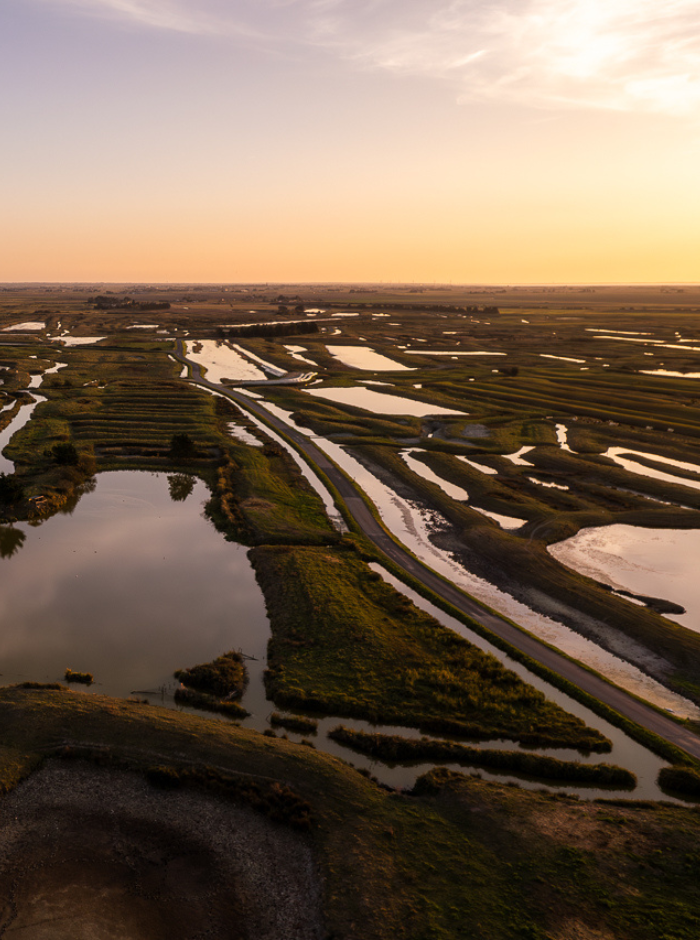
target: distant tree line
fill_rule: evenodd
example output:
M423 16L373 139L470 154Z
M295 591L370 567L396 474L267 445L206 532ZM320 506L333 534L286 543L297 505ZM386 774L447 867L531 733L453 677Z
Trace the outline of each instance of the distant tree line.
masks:
M219 327L216 332L217 337L221 339L229 339L237 337L273 337L289 335L314 334L320 332L317 323L310 321L297 323L291 323L259 324L229 328Z
M102 295L99 295L94 297L88 298L87 303L93 305L96 310L108 310L123 309L136 310L145 312L149 311L168 310L172 305L168 302L161 302L153 301L139 302L128 297L120 298Z
M398 312L403 311L417 311L446 312L468 314L475 314L495 316L500 314L499 308L495 306L482 306L472 305L466 306L442 304L410 303L403 303L399 302L393 303L353 303L347 304L335 303L325 304L326 307L335 307L350 308L354 310L381 310Z

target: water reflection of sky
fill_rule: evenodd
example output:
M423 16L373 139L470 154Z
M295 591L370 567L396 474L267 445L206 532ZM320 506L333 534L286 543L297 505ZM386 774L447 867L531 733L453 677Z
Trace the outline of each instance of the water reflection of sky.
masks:
M570 539L548 546L549 552L562 563L585 575L612 585L617 588L648 596L654 596L675 602L686 608L687 614L665 616L696 632L700 632L700 585L697 578L697 561L700 556L700 530L653 529L621 524L615 524L603 527L583 529Z
M0 616L4 627L0 640L0 682L60 679L66 667L93 672L97 682L94 690L120 696L169 682L175 669L208 660L234 647L252 655L264 656L269 632L264 603L244 548L226 541L201 515L208 490L198 481L186 502L171 502L166 475L119 472L100 475L95 492L84 497L71 516L56 515L36 529L23 524L14 527L26 533L25 543L14 555L0 560L4 572Z

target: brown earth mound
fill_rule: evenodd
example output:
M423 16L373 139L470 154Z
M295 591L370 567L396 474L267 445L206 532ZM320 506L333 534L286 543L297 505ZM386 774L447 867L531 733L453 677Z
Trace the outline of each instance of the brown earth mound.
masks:
M279 940L317 940L321 935L319 893L314 863L306 839L284 827L267 821L250 810L231 805L209 795L190 791L164 792L152 789L139 774L100 769L78 762L67 764L52 761L0 802L0 937L21 940Z

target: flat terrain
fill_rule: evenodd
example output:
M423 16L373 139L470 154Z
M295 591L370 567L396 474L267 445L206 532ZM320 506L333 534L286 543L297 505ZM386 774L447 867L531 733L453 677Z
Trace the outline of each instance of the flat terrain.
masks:
M37 526L55 510L69 511L101 469L170 471L174 498L194 474L210 485L209 517L226 538L252 545L274 632L267 694L287 710L369 717L422 726L427 718L467 725L514 739L583 733L561 709L548 709L526 684L514 684L467 645L446 649L443 629L372 575L373 542L425 585L423 569L390 540L358 493L306 436L295 432L365 533L340 534L289 454L254 421L255 403L232 390L243 411L189 382L176 358L177 342L203 338L234 344L293 376L310 369L315 391L370 389L397 403L408 399L425 417L412 416L409 405L368 410L306 394L305 384L265 388L265 399L314 435L328 437L418 510L442 517L431 537L481 577L626 658L690 699L700 702L700 635L663 615L673 597L627 600L556 562L546 547L591 525L700 528L700 378L700 289L691 286L566 288L253 286L227 287L90 285L61 288L6 286L0 293L0 430L22 412L42 372L39 403L3 453L16 464L0 506L3 556L22 552L11 520L28 517ZM9 793L0 804L0 934L42 937L60 923L77 936L108 937L116 920L134 937L229 936L604 939L696 938L700 915L696 883L697 812L683 807L577 802L437 771L420 780L415 794L392 793L311 747L204 719L83 694L0 689L0 783ZM303 832L229 796L242 777L289 789L310 809L311 829ZM639 720L695 754L693 730L635 702ZM327 346L373 350L405 368L349 366ZM638 452L642 467L661 472L679 460L671 481L627 470L605 453L612 447ZM436 578L428 586L467 615L497 619ZM183 783L183 767L211 768L219 790ZM154 766L166 767L181 785L172 793L143 782ZM541 651L533 639L500 620L504 642ZM587 676L552 651L548 666L576 682ZM510 531L479 510L523 520ZM86 906L78 888L87 879L99 900ZM618 694L588 673L593 695ZM67 744L89 762L57 760ZM256 448L231 435L232 424L259 441ZM29 334L1 330L23 322L40 324ZM100 340L64 347L60 338ZM526 446L528 465L510 458ZM450 494L450 485L468 492L468 501ZM178 433L190 443L177 451Z
M329 937L378 940L475 937L479 940L510 940L514 937L565 940L656 940L663 936L694 940L700 924L700 896L697 880L699 821L697 810L658 804L587 802L487 783L476 778L436 771L420 781L414 795L385 791L345 764L307 747L197 717L79 693L3 689L0 693L0 743L28 767L42 754L45 766L0 803L0 907L7 936L55 936L59 926L77 937L113 937L115 915L134 937ZM229 780L281 781L309 805L313 825L305 832L266 817L264 804L250 805L202 788L154 789L143 777L155 765L210 767ZM67 751L91 760L45 759Z

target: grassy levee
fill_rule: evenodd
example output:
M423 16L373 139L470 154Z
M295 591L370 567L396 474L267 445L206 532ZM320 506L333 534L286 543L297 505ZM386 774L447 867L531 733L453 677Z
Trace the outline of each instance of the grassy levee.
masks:
M295 420L303 426L312 428L314 432L320 435L338 435L387 438L416 436L420 433L421 421L412 417L400 418L384 417L380 415L370 415L365 411L344 406L338 406L331 402L282 387L277 387L267 391L267 397L291 413Z
M630 771L618 766L607 764L586 764L575 761L565 761L524 751L509 751L474 748L453 742L433 740L426 738L418 740L406 738L398 735L372 734L347 728L342 725L328 732L330 738L356 751L391 763L428 760L451 763L525 775L536 778L574 782L587 786L610 786L632 789L636 786L636 777Z
M34 753L28 753L23 750L14 747L10 747L0 744L0 797L13 789L35 769L41 763L41 757Z
M321 877L323 934L341 940L453 940L459 937L504 940L575 936L613 936L618 940L695 940L700 924L700 892L697 876L700 819L694 810L667 805L589 803L501 786L438 769L420 779L414 795L386 792L343 763L307 747L186 714L86 694L2 689L0 693L0 780L7 788L16 785L18 764L23 773L45 755L60 752L66 744L106 765L126 766L163 786L174 780L252 781L267 789L276 782L308 809L312 828L295 836L310 845ZM159 802L171 799L167 789L157 790Z
M464 391L463 387L437 381L432 383L432 388L455 400L455 396L466 396L467 406L476 403L491 412L509 409L515 414L525 412L529 414L585 416L643 428L650 424L665 429L670 425L677 432L696 438L700 435L700 419L696 409L690 409L682 402L656 394L650 402L648 383L645 378L626 373L618 382L572 379L566 373L546 378L539 368L535 374L520 374L517 378L499 379L478 379Z
M700 762L663 738L627 718L521 651L431 591L375 548L368 540L356 537L359 550L365 560L377 562L414 591L488 641L534 674L587 707L593 712L622 730L631 738L672 763L694 767L700 770ZM604 677L582 663L577 663L580 667L606 681ZM507 620L504 616L486 605L482 605L485 609ZM645 702L649 707L654 708L653 704ZM523 630L518 624L513 623L518 629ZM567 659L566 653L558 652ZM664 714L663 709L656 709Z
M556 615L575 629L578 624L573 612L580 612L624 633L665 659L675 671L667 680L695 699L700 699L700 634L665 619L650 609L638 607L613 596L594 581L558 563L546 550L546 544L571 536L583 526L617 521L647 523L655 515L629 511L616 518L598 513L563 514L546 510L532 521L537 527L523 529L520 536L506 532L471 511L465 506L451 499L438 487L412 472L392 447L362 446L357 449L412 488L427 504L440 511L455 527L454 536L469 554L469 568L484 579L503 585L522 600L532 604L531 591L537 591L566 607ZM518 514L525 502L511 506L497 499L480 500L492 510ZM662 505L659 516L663 526L674 525L678 517L688 516L682 509L675 513Z
M499 663L422 612L367 567L349 546L344 550L265 546L255 549L250 556L265 597L272 633L268 653L267 692L277 705L368 719L376 723L413 725L427 732L442 732L475 739L505 737L531 745L570 746L586 750L609 750L605 738L550 702Z
M212 476L213 497L207 508L208 516L228 537L251 544L324 544L338 542L339 535L328 519L322 501L300 472L295 462L279 444L270 442L260 449L229 441L226 447L226 457L219 464ZM216 398L217 417L224 422L241 416L241 412L227 400Z

